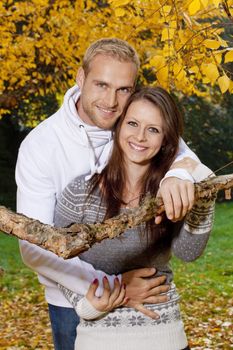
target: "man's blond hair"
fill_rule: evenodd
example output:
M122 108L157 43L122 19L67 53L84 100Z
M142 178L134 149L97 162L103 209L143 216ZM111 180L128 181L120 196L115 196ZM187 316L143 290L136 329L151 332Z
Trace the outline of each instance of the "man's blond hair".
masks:
M95 56L100 55L110 56L120 61L126 62L130 62L134 63L138 72L140 65L140 61L137 53L135 49L126 41L116 38L103 38L96 41L92 44L89 47L86 51L83 60L83 64L84 74L88 74L91 61L93 60Z

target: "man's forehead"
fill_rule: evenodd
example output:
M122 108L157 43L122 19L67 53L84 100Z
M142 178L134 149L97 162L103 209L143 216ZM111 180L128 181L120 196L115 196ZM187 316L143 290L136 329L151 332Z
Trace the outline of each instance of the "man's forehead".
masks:
M137 69L135 63L131 61L124 61L114 57L110 55L105 55L99 54L94 57L90 63L89 68L88 74L95 80L109 82L109 84L112 80L122 82L126 86L131 86L135 81L137 74Z

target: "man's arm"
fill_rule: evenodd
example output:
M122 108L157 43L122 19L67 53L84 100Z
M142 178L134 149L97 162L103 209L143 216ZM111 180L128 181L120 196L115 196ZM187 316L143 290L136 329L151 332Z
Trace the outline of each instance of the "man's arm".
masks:
M28 144L24 144L19 153L16 169L16 180L18 188L17 193L17 211L35 219L37 219L44 223L53 224L54 211L56 199L55 188L51 175L52 165L46 162L39 151L35 153L33 145ZM101 282L106 274L102 271L96 271L93 266L77 258L68 260L64 260L52 253L25 241L21 241L20 246L22 257L25 264L32 269L42 275L43 283L57 288L57 283L66 287L79 294L85 295L91 282L96 278ZM150 286L144 278L144 274L147 274L147 268L144 272L140 272L141 276L134 277L137 269L127 273L127 284L135 283L135 277L139 283L138 291L140 295L140 288L144 294L155 296L160 293L160 288L150 290ZM107 275L111 288L114 284L115 275L111 276ZM102 287L101 283L97 293L102 294ZM127 295L131 297L130 290ZM121 275L119 275L119 280L121 280ZM152 280L157 281L157 277ZM141 299L142 304L145 301Z
M56 200L56 191L52 173L52 166L41 154L34 144L28 143L22 145L19 154L16 167L17 197L17 212L22 213L27 216L39 220L44 223L49 224L53 224L54 211ZM59 283L82 294L86 294L90 283L97 277L101 282L106 274L101 271L97 271L89 264L82 261L78 258L68 260L64 260L52 253L25 241L20 241L20 248L23 261L29 267L50 281L42 281L48 285L54 284L54 288ZM113 286L115 276L108 276L110 285ZM101 293L101 285L98 292Z

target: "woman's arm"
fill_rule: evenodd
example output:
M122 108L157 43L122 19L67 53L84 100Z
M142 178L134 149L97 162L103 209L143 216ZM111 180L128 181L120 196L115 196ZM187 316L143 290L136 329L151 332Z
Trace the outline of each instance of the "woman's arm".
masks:
M173 239L172 246L172 250L174 254L179 258L187 262L192 261L198 258L203 252L205 248L209 238L212 228L214 220L215 198L215 197L209 199L200 199L196 201L192 209L187 215L178 235ZM196 168L193 174L196 182L202 181L208 177L214 175L212 171L207 167L204 164L200 163Z
M198 200L195 204L192 209L187 215L183 225L178 235L173 239L172 246L172 250L173 254L184 261L189 262L196 260L203 252L205 248L209 238L212 228L214 220L214 214L215 198L211 199L206 199Z
M129 300L125 296L126 290L124 285L120 285L118 278L115 278L114 283L114 287L112 291L111 289L108 280L105 276L103 279L103 293L99 298L95 294L99 283L96 278L90 285L87 293L84 297L78 294L74 293L70 290L61 285L58 285L60 290L62 291L64 295L71 304L77 313L80 317L86 320L93 320L98 318L104 315L115 308L123 305Z

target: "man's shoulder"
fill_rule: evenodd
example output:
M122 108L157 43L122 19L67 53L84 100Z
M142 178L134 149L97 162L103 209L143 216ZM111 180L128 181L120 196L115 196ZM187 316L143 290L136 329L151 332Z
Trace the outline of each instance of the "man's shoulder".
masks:
M62 124L62 119L59 114L58 111L51 116L46 119L39 124L33 129L28 134L23 141L22 144L35 143L39 142L41 145L45 142L47 142L51 143L53 138L55 135L55 128L59 127L59 124Z

